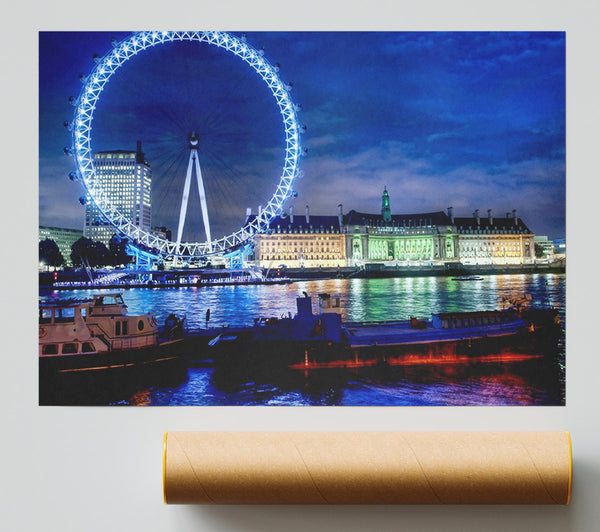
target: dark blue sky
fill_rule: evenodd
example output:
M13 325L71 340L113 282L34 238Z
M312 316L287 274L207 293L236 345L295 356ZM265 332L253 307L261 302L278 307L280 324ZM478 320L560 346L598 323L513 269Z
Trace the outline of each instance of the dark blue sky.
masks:
M304 176L294 184L298 194L293 207L300 214L308 203L313 214L334 214L340 202L348 209L378 213L383 186L388 188L393 213L431 212L454 206L456 216L470 216L475 208L501 216L515 208L534 232L556 238L565 235L565 33L464 33L248 32L247 41L256 48L264 47L266 59L281 65L280 77L293 83L292 99L304 107L298 118L308 127L302 143L310 152L300 163ZM216 48L186 44L163 46L132 59L111 78L94 116L93 150L132 149L140 138L154 174L153 223L175 227L187 161L186 134L193 128L201 134L201 159L215 237L239 226L247 207L266 203L276 186L283 157L283 131L275 104L262 81L238 59ZM71 138L61 124L73 115L67 98L81 90L78 74L91 71L93 53L102 55L110 48L110 37L124 38L127 33L40 33L40 224L81 228L84 212L77 200L83 189L66 178L75 162L61 153ZM199 213L196 222L188 218L188 237L202 239Z

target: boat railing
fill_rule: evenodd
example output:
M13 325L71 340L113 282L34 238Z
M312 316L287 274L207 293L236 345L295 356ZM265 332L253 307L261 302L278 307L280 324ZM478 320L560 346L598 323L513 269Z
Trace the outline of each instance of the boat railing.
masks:
M107 338L109 338L112 336L106 332L102 326L96 323L87 323L88 327L93 336L99 338L104 341L108 342ZM106 345L110 345L109 343Z
M383 320L381 321L372 321L350 322L344 322L343 325L347 327L375 327L383 325L405 325L411 322L408 320Z
M101 341L107 348L111 349L111 344L109 340L108 341L104 335L96 335L93 337Z
M424 332L409 328L404 328L396 330L391 330L384 334L378 333L376 337L368 334L362 335L356 335L357 329L350 329L348 338L352 346L370 346L377 345L381 346L402 345L406 345L412 343L428 343L438 341L454 341L471 340L486 337L492 338L498 336L503 336L515 334L523 327L524 322L515 321L506 323L497 324L487 327L477 327L465 329L439 329L429 328Z

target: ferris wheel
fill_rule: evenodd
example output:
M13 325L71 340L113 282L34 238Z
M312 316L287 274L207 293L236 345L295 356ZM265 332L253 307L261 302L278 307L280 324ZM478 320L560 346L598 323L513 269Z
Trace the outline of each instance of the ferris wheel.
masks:
M121 42L114 42L112 49L103 56L94 58L96 65L88 76L83 79L83 87L78 97L71 100L75 108L73 120L68 126L72 131L73 147L64 149L74 156L78 174L88 194L106 219L115 227L117 233L131 240L136 246L163 258L202 259L213 254L223 254L239 248L255 235L267 229L271 220L282 212L285 201L293 195L292 184L299 173L298 165L301 154L300 134L303 130L297 119L298 106L293 103L289 93L292 85L281 82L278 73L278 67L272 65L265 58L262 50L257 50L247 43L245 37L238 37L225 32L212 31L206 32L148 31L135 33ZM206 241L192 242L182 242L182 224L181 217L177 237L174 241L142 229L112 203L110 196L103 187L102 179L97 175L93 162L94 154L92 147L92 125L95 111L102 93L114 73L133 57L155 46L176 41L186 41L203 43L223 49L245 62L264 81L276 103L281 116L285 138L283 145L284 162L274 192L255 217L249 217L240 229L220 238L212 239L205 202L202 208L206 237ZM190 171L195 166L201 199L204 193L197 158L193 164L191 156L185 186L189 191ZM195 146L195 140L190 136L190 147ZM182 214L184 218L184 205L182 200Z

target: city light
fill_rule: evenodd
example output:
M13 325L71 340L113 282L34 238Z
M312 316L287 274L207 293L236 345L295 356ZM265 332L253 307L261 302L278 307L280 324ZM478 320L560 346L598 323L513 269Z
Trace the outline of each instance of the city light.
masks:
M132 236L134 234L143 246L155 249L162 257L183 256L202 257L217 252L224 252L250 239L253 235L266 229L271 219L282 211L284 202L290 197L292 183L297 174L297 160L300 149L296 113L288 95L289 89L279 79L277 74L265 61L261 54L246 43L239 43L236 37L218 32L163 32L160 37L153 33L149 41L142 39L140 44L137 33L116 46L100 61L88 78L82 90L83 97L75 112L74 122L78 125L74 135L75 141L75 158L84 184L90 193L96 205L119 232ZM228 236L209 242L192 243L183 246L179 240L175 242L166 241L137 226L114 205L110 197L100 191L94 168L90 163L93 156L90 149L92 129L92 119L100 94L112 75L135 54L157 44L175 41L198 41L223 48L241 58L265 81L278 105L282 116L285 133L285 161L276 191L261 213L245 226Z
M241 35L212 31L143 31L130 34L40 32L39 239L39 387L41 404L330 405L565 405L565 80L565 32L264 32ZM220 153L205 149L209 137L225 147ZM271 129L262 99L277 122ZM224 219L232 231L213 230Z

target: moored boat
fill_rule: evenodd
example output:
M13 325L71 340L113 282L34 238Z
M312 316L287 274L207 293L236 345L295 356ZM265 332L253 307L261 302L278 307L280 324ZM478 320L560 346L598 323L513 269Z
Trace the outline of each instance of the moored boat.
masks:
M129 376L151 369L165 372L182 364L183 321L172 315L166 321L165 326L161 331L153 314L129 315L121 293L95 295L92 299L76 299L39 303L39 344L40 398L68 392L57 388L71 385L65 379L110 378L114 375Z
M514 361L540 357L557 343L562 331L556 309L526 309L522 307L497 310L435 313L428 319L411 318L404 320L373 322L343 322L340 299L321 294L317 312L313 314L311 297L297 298L297 315L278 318L256 319L254 326L215 336L209 344L215 365L233 370L272 370L286 368L309 370L327 368L353 368L378 366L456 363L480 360L495 361Z

